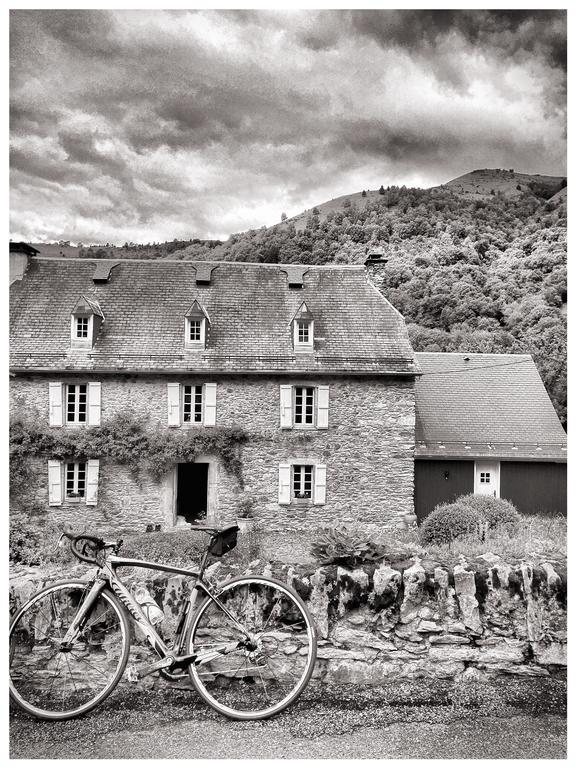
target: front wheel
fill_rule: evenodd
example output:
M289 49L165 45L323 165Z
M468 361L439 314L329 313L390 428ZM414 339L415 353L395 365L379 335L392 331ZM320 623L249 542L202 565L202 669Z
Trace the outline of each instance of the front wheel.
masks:
M42 719L65 720L88 712L110 694L122 676L129 655L130 641L129 623L124 609L113 594L107 591L101 592L85 618L78 634L71 646L63 647L62 640L92 585L79 581L68 581L56 584L44 589L30 599L16 614L10 628L10 692L13 699L27 712Z
M312 675L316 654L316 634L309 612L299 595L285 584L265 577L249 576L234 579L223 586L216 596L218 603L208 596L199 608L187 639L188 652L197 656L197 660L189 668L192 681L200 696L217 711L231 718L245 720L267 718L283 710L301 694Z

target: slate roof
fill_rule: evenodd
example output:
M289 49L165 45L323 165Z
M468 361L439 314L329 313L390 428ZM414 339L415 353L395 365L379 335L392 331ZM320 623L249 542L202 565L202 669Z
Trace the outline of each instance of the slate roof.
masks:
M13 284L11 291L11 366L14 371L65 370L185 372L192 371L233 372L304 372L414 375L418 370L402 317L368 280L363 266L304 266L304 288L288 289L287 265L252 264L233 262L212 262L123 260L115 263L108 282L93 282L95 270L103 271L103 260L33 257L23 279ZM93 349L88 352L70 349L70 313L81 295L98 302L105 318ZM196 299L211 318L206 350L199 351L184 349L184 317ZM304 300L314 318L315 352L293 352L291 321ZM196 285L196 271L210 279L209 285Z
M567 438L530 355L454 353L420 353L415 354L423 374L416 382L416 456L463 458L481 457L541 460L566 460L566 448Z

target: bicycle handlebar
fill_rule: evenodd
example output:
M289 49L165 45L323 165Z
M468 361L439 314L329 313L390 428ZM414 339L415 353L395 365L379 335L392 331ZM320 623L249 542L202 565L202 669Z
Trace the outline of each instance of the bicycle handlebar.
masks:
M97 554L103 549L107 547L119 547L122 541L116 542L107 542L99 537L88 534L75 534L72 528L69 524L65 524L63 530L63 535L70 540L70 548L73 554L81 561L93 564L98 564Z

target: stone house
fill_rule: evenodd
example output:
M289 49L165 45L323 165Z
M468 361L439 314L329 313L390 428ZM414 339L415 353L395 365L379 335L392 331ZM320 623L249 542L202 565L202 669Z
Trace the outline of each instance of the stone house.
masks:
M469 493L486 494L511 500L522 513L566 513L567 505L566 469L567 437L530 355L418 352L416 357L422 372L416 384L415 504L417 516L422 520L438 503L451 501L460 495Z
M38 455L29 458L33 471L26 492L57 520L69 520L75 525L143 530L150 525L169 529L181 522L204 518L217 524L232 521L249 510L278 543L292 531L305 531L339 519L386 526L413 512L415 404L415 380L419 371L402 317L374 287L363 267L278 265L218 262L64 259L31 255L14 274L11 289L11 408L24 413L49 434L71 435L112 423L128 411L150 433L167 441L188 431L208 435L240 426L247 435L241 451L241 477L231 471L218 453L195 456L194 462L175 460L158 481L142 472L136 478L129 467L103 454L75 457Z

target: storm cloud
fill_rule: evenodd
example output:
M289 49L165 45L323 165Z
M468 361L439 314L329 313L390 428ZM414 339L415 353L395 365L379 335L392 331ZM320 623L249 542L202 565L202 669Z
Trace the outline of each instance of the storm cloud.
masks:
M89 242L155 241L182 237L227 237L230 233L279 221L281 212L292 214L340 194L390 184L433 186L477 167L500 167L545 174L565 174L566 13L562 11L71 11L11 11L11 236L31 241L61 239Z

